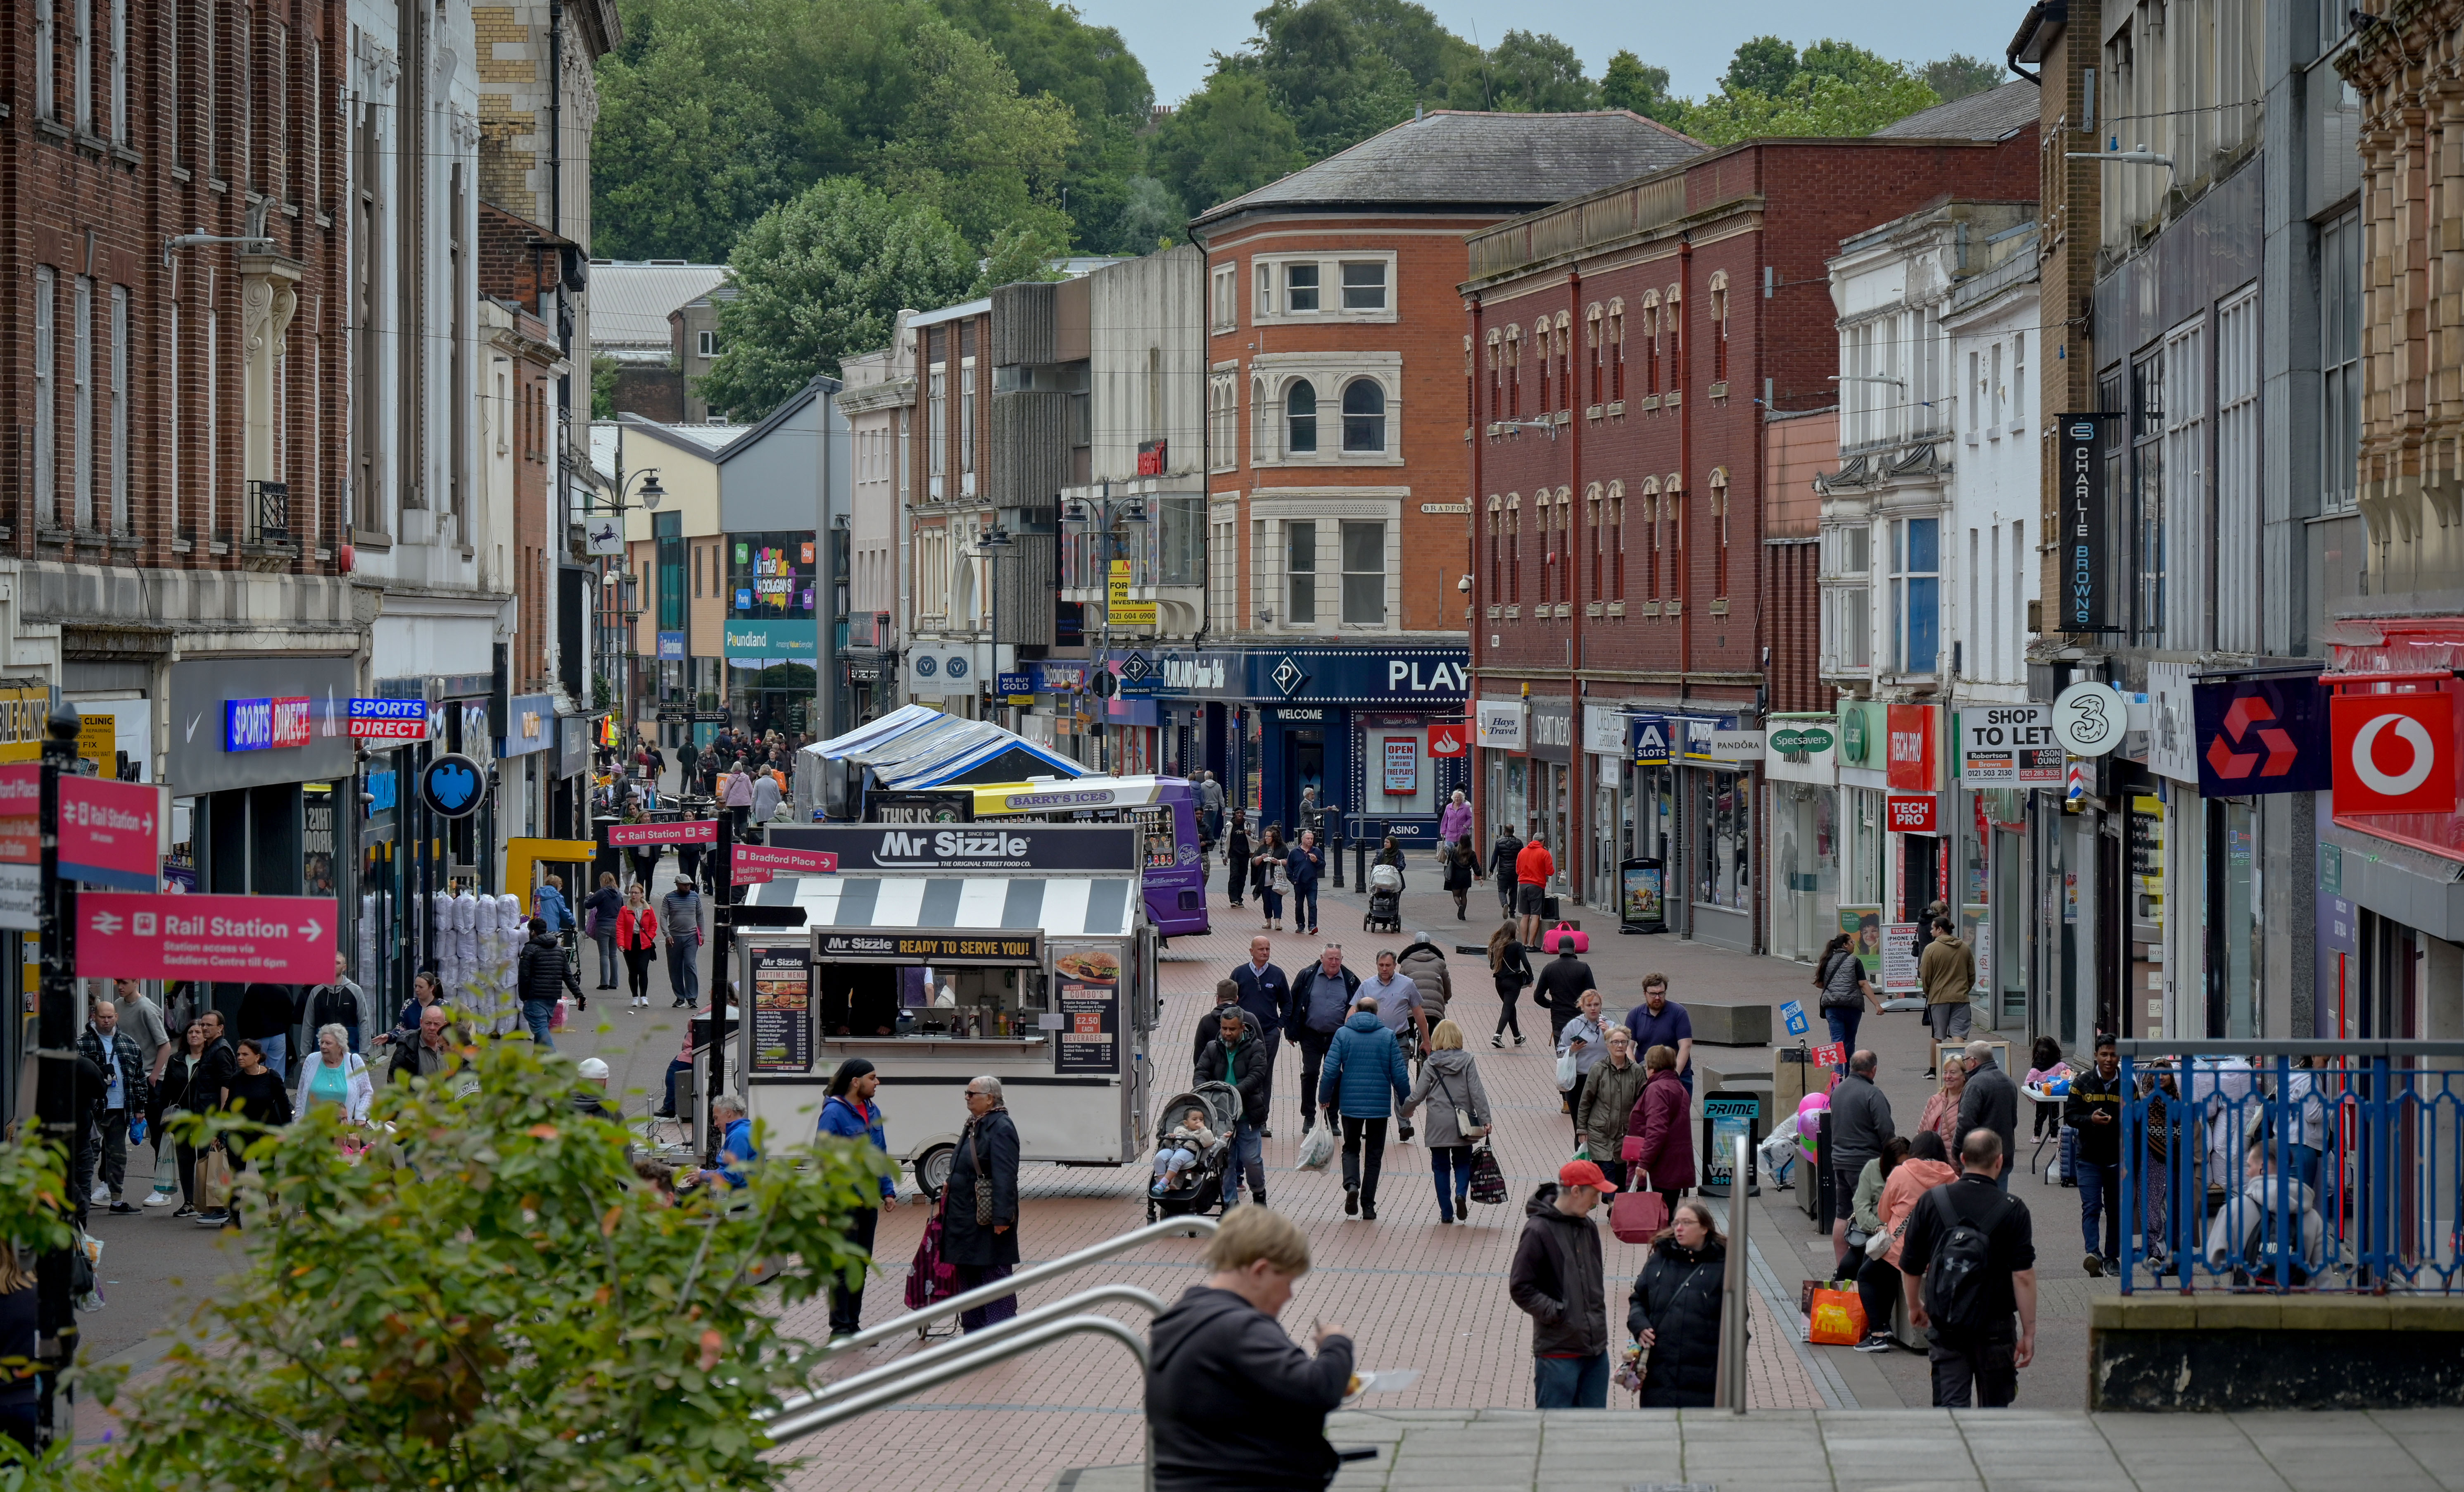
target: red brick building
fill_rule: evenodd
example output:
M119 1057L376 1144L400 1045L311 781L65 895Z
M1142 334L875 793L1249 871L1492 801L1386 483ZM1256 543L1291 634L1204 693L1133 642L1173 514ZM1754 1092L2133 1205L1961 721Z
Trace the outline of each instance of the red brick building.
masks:
M485 345L483 465L493 494L511 502L515 548L512 577L519 619L508 651L511 689L516 694L548 693L557 683L556 650L560 565L566 555L561 534L554 531L551 477L558 439L557 381L569 370L549 315L570 241L484 201L479 204L479 290L484 301L479 323Z
M1614 907L1617 860L1661 860L1669 926L1739 949L1761 946L1757 752L1714 745L1721 727L1757 729L1768 713L1826 706L1815 674L1815 548L1794 534L1774 535L1766 511L1767 411L1779 416L1836 404L1837 339L1825 264L1844 236L1949 195L2026 199L2035 179L2035 118L1947 104L1865 139L1749 142L1497 226L1471 237L1466 379L1474 518L1472 660L1482 825L1546 833L1570 899ZM1645 754L1635 751L1636 715L1657 722Z

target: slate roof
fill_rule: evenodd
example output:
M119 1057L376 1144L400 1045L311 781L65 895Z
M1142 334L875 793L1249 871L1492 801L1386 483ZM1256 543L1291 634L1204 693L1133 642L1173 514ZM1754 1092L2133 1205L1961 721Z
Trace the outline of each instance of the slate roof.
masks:
M1515 213L1555 203L1680 164L1705 151L1702 144L1667 126L1623 110L1542 114L1438 110L1382 132L1327 159L1200 213L1193 222L1200 227L1252 211L1384 208L1406 211L1465 206Z
M1984 92L1911 115L1873 132L1876 138L1967 139L1995 142L2039 122L2041 94L2037 85L2018 78Z
M592 260L588 267L589 330L594 351L625 348L654 349L664 357L671 345L669 313L709 293L728 276L727 266L686 263Z

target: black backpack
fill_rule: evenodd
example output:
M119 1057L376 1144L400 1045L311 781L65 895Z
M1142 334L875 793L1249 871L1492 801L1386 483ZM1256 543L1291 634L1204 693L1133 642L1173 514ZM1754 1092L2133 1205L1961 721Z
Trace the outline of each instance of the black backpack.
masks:
M1936 1239L1923 1279L1925 1310L1934 1323L1952 1331L1981 1332L1999 1325L1985 1304L1991 1260L1991 1235L2003 1221L2012 1203L2008 1196L1998 1197L1992 1211L1983 1219L1971 1219L1963 1214L1945 1188L1936 1194L1936 1204L1943 1215L1944 1231Z

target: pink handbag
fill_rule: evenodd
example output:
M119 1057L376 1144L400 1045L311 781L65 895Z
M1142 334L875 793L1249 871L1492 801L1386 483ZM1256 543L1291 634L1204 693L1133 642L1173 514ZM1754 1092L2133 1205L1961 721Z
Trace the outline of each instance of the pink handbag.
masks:
M1633 1190L1617 1192L1611 1200L1610 1218L1612 1231L1622 1241L1630 1243L1648 1243L1669 1225L1669 1211L1665 1199L1653 1190Z
M1541 940L1543 951L1552 955L1570 946L1576 954L1587 954L1589 949L1588 934L1562 922L1558 926L1544 932Z

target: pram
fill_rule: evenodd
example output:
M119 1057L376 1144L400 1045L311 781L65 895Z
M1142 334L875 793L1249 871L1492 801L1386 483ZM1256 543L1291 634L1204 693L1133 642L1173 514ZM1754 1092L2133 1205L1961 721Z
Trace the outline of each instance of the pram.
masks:
M1391 864L1378 864L1371 867L1369 880L1371 895L1363 924L1364 931L1399 933L1401 929L1399 911L1399 896L1402 885L1402 876L1399 868Z
M1172 1098L1159 1108L1156 1121L1156 1154L1168 1147L1177 1148L1183 1117L1193 1106L1204 1110L1206 1127L1219 1138L1194 1164L1180 1172L1177 1181L1159 1195L1149 1190L1146 1217L1151 1224L1162 1217L1222 1212L1227 1195L1238 1191L1239 1178L1225 1179L1233 1162L1233 1134L1243 1103L1238 1092L1228 1083L1211 1080Z

